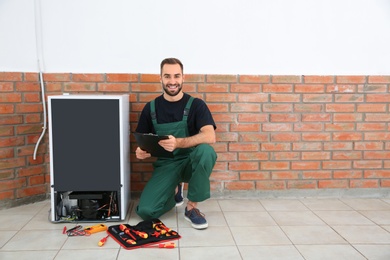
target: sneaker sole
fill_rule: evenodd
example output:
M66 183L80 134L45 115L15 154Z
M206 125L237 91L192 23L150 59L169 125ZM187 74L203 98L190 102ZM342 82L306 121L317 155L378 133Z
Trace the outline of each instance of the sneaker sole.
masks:
M176 205L174 206L178 207L184 204L184 200L180 201L182 202L176 202Z
M208 227L208 223L207 222L203 224L195 224L186 216L184 216L185 220L186 220L191 223L191 226L196 229L206 229Z

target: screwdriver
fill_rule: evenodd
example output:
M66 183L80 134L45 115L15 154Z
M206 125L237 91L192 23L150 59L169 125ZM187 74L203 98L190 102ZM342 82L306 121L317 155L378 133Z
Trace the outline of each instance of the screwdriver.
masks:
M124 241L129 244L136 244L136 241L132 240L133 239L128 239L121 237L123 241Z
M136 239L131 233L129 227L128 229L125 225L121 224L120 223L119 229L129 236L135 241Z
M176 244L174 243L167 243L163 244L159 244L158 247L161 248L175 248L176 246Z
M140 236L140 237L145 239L148 238L148 234L144 232L131 229L129 229L137 235Z
M108 234L107 236L103 238L98 242L98 246L100 247L104 245L106 243L107 239L109 236Z
M149 247L164 248L171 249L176 247L176 244L174 243L161 243L157 245L150 245L145 247Z

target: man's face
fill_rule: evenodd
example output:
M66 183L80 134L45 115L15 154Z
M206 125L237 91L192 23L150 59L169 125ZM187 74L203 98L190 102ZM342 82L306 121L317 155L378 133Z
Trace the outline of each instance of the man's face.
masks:
M175 96L179 94L182 90L183 77L180 65L178 64L165 64L162 69L161 76L161 82L164 90L167 95L171 96Z

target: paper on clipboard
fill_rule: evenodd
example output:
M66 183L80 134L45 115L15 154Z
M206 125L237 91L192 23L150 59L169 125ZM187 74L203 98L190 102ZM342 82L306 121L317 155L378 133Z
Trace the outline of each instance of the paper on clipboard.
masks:
M152 156L157 157L172 158L174 157L173 152L170 152L166 150L161 146L157 143L161 140L167 139L170 138L166 135L162 136L155 135L157 134L145 133L136 133L135 131L134 135L138 145L142 150L146 151L152 155Z

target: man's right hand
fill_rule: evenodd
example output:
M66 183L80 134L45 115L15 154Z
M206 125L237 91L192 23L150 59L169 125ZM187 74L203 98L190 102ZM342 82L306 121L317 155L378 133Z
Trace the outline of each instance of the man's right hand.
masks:
M143 150L139 147L137 147L136 151L136 155L137 159L141 159L141 160L151 157L151 154Z

